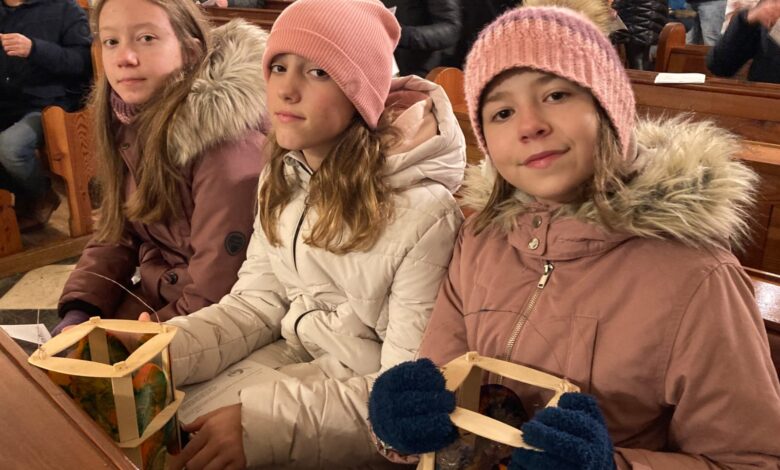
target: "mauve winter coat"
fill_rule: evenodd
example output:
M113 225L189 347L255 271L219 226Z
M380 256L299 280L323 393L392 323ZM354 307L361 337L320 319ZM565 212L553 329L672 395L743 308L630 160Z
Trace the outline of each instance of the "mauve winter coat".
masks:
M177 113L172 124L170 147L175 150L182 177L179 189L184 217L150 224L128 222L122 240L115 244L91 241L84 250L75 270L66 283L58 306L61 316L73 309L112 319L118 311L123 317L137 318L139 310L147 310L129 299L121 288L86 271L94 272L129 287L137 266L140 270L140 285L133 289L164 319L188 314L216 302L227 293L237 278L237 272L245 257L247 243L251 235L256 201L256 183L262 166L265 137L261 130L265 112L265 93L261 62L267 35L264 31L241 21L234 21L213 31L213 47L220 52L212 54L208 65ZM127 166L126 197L135 192L139 160L135 126L117 123L115 136L121 154Z
M611 197L612 204L623 216L623 223L609 231L600 223L592 202L555 218L547 207L525 202L518 192L492 227L476 235L469 220L464 225L419 353L442 365L470 350L528 366L568 379L599 400L615 449L614 456L618 469L780 469L780 385L770 357L765 329L754 298L750 280L726 245L747 229L746 208L757 177L743 165L733 160L735 142L714 126L681 122L645 123L638 128L638 175ZM493 179L479 175L466 181L470 202L477 208L484 207ZM545 402L538 389L504 382L517 391L529 411Z

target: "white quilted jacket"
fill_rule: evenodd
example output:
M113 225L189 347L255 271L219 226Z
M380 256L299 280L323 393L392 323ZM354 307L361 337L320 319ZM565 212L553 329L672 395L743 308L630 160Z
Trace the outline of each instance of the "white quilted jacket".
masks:
M269 351L282 351L283 360L264 361L287 375L286 379L256 383L240 392L245 452L250 466L321 468L351 468L381 462L367 430L367 400L375 375L390 367L415 357L463 217L453 195L462 182L465 163L465 140L444 91L436 85L416 77L404 77L393 81L390 100L418 100L394 121L407 137L387 158L386 177L399 192L395 197L396 215L372 250L339 255L306 245L302 240L317 216L304 208L311 171L300 154L287 155L287 176L299 180L301 188L282 212L278 228L282 244L276 247L269 245L258 219L236 285L220 302L188 316L170 320L181 329L171 348L177 381L184 384L208 380L244 357L280 356Z

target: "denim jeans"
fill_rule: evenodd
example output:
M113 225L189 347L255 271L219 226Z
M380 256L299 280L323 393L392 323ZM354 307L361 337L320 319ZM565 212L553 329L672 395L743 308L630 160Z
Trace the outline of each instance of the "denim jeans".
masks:
M40 198L48 188L48 181L42 171L39 159L36 155L36 149L43 144L43 133L40 112L32 112L25 115L18 121L0 133L0 165L2 172L0 179L0 187L12 191L22 198L31 200Z
M715 0L713 1L702 2L690 1L688 2L692 9L697 12L698 16L693 23L693 27L688 32L686 36L686 42L693 44L702 44L714 46L720 38L722 28L725 18L726 0Z

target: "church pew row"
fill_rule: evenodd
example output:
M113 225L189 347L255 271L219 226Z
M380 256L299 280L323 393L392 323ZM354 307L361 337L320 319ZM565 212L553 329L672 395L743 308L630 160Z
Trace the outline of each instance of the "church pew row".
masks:
M655 72L688 73L701 73L709 76L713 75L707 67L706 58L711 46L686 44L686 34L684 25L676 22L669 22L664 27L659 36L655 66ZM752 61L748 61L735 75L734 78L746 80L748 70Z

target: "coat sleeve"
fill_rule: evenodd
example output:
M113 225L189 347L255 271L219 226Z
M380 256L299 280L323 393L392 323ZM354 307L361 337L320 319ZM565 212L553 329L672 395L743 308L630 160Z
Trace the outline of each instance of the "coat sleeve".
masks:
M257 181L263 159L262 154L265 139L260 132L253 131L245 138L224 144L204 154L193 169L192 191L194 204L191 220L191 245L193 253L186 268L193 282L183 288L181 297L159 311L160 317L166 320L178 315L186 315L219 301L237 280L237 273L246 255L246 247L252 232L253 210L257 196Z
M430 321L427 326L419 351L419 356L429 358L436 364L441 366L453 359L469 351L466 328L463 311L463 301L461 296L463 243L466 226L464 223L457 240L448 272L441 285Z
M685 311L671 349L660 400L674 410L669 427L667 448L679 451L659 452L621 448L616 449L616 461L619 468L752 469L761 468L776 469L780 463L780 442L775 431L780 430L780 385L770 357L765 329L753 295L749 280L738 265L722 265L707 276L698 288Z
M355 467L384 461L372 441L368 428L368 397L377 373L340 380L333 378L307 381L291 378L271 383L259 384L241 391L242 419L245 431L245 451L249 466L278 465L290 464L304 468L342 468L346 461ZM451 256L453 243L462 220L459 208L454 209L428 227L404 258L395 273L389 293L389 319L380 359L382 370L414 358L431 311L440 284Z
M722 38L710 50L707 55L707 67L714 74L718 76L730 77L736 74L745 63L752 58L760 50L761 30L761 25L752 25L747 22L747 10L743 10L734 16Z
M274 274L268 256L268 242L257 217L247 252L247 256L238 273L238 279L229 293L218 302L187 316L176 317L166 322L180 328L170 347L175 380L177 384L195 383L210 379L234 363L246 357L253 351L278 339L281 334L281 320L289 307L289 303L284 295L284 288Z
M118 243L108 243L91 240L84 249L78 263L66 282L58 304L58 310L61 318L71 309L81 310L91 315L111 318L125 294L121 286L130 287L131 278L139 262L139 242L130 228L127 228Z
M438 50L445 49L455 46L460 38L461 26L461 15L459 3L454 0L427 0L430 17L430 23L426 25L402 26L401 35L399 42L399 47L415 50Z
M29 59L32 64L53 74L65 77L88 77L91 73L92 68L91 57L91 46L92 40L86 15L83 9L74 2L62 2L65 6L60 37L60 41L54 42L33 38L33 47Z

